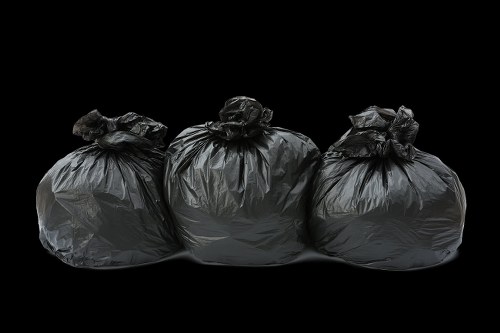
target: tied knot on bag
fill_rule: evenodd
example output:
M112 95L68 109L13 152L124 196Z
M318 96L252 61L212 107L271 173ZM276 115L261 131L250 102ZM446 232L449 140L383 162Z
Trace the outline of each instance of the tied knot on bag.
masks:
M416 150L413 145L420 125L413 119L413 114L412 110L401 106L396 113L393 109L380 108L376 106L368 107L364 112L350 117L353 127L338 141L331 146L329 151L338 153L343 156L348 157L370 157L375 156L384 157L395 155L400 158L407 161L411 161L415 158Z
M97 139L108 133L112 132L117 130L116 118L111 119L104 116L100 114L97 110L94 110L83 116L74 124L73 129L73 134L82 137L86 141L92 141Z
M273 114L272 110L265 108L258 102L255 99L243 96L237 96L226 101L224 106L219 113L220 121L206 123L206 128L214 134L226 140L234 140L242 138L250 138L260 133L270 126L270 122Z
M129 141L133 145L141 141L150 141L149 145L159 148L164 147L163 140L166 134L167 130L166 126L147 117L131 112L119 117L111 118L105 117L96 110L93 110L79 119L73 126L73 134L80 136L87 141L102 141L110 144L115 141L119 140L121 142Z

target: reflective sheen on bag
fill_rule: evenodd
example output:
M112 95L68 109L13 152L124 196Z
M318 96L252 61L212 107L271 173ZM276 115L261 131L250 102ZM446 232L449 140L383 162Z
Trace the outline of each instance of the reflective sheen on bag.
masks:
M435 265L452 256L461 243L465 217L466 203L464 190L456 174L436 157L417 149L413 146L419 126L410 109L402 107L397 111L376 107L370 107L360 114L350 117L353 127L323 155L313 186L312 209L310 224L311 237L317 249L328 255L342 258L351 263L368 267L391 270L404 270Z
M220 113L220 121L191 127L183 131L171 144L166 153L164 188L166 201L174 215L182 242L195 256L204 261L238 265L260 265L285 263L295 258L304 248L303 240L306 216L306 205L312 180L320 154L315 144L307 136L281 128L270 127L272 112L253 99L246 97L236 97L227 101Z
M103 116L96 109L77 121L72 132L88 141L96 140L93 144L78 149L57 162L47 173L38 186L36 203L39 220L40 240L45 248L67 264L79 267L116 267L134 265L157 261L174 253L178 248L167 213L162 194L163 152L157 148L162 147L167 128L160 123L134 113L110 119Z

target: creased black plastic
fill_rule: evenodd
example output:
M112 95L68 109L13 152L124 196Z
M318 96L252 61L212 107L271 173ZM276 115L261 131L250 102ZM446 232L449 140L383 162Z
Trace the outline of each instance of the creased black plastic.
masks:
M397 115L392 109L384 109L373 106L358 115L350 117L353 127L340 140L330 147L329 151L336 151L347 157L369 157L376 156L385 157L390 154L394 154L398 157L405 160L413 160L415 156L415 149L413 146L419 127L418 123L413 118L413 114L411 110L404 107L399 108Z
M167 212L162 193L162 177L164 153L159 149L167 128L160 123L134 113L111 119L102 116L96 110L79 119L72 131L88 140L96 140L93 144L78 149L57 162L47 173L39 184L37 191L37 210L39 219L40 239L44 247L63 261L73 266L95 268L129 266L157 261L174 253L179 247Z
M310 222L311 237L320 252L342 258L349 262L368 267L391 270L403 270L426 267L440 263L455 252L461 243L465 217L466 204L465 193L457 175L436 157L413 147L418 128L410 109L401 107L396 114L393 110L371 107L361 114L351 117L353 127L323 155L313 186L312 211Z
M148 139L154 147L160 148L164 147L163 140L167 132L166 126L147 117L131 112L119 117L113 118L108 118L100 114L97 110L93 110L86 115L80 118L75 124L73 128L73 134L80 136L87 141L92 141L101 137L107 133L118 131L130 132L140 137Z
M264 107L254 99L242 96L238 96L228 100L223 108L219 113L220 121L214 122L208 122L206 125L208 130L213 133L226 140L234 140L242 138L247 138L255 136L259 134L270 126L269 122L272 119L273 113L270 109Z
M227 130L220 130L210 124L194 126L183 131L171 144L166 154L164 185L165 197L178 225L180 237L188 249L201 260L235 265L260 265L285 263L295 258L304 248L303 240L306 216L306 206L310 188L320 154L314 143L306 136L289 130L268 126L271 112L259 112L265 109L257 106L255 100L243 97L228 100L221 114L222 122L237 121L242 126L234 126L229 131L222 123L219 127ZM223 116L229 103L238 111L231 120ZM253 118L259 126L251 126L259 133L255 133L244 123L251 123ZM245 106L252 106L250 111Z

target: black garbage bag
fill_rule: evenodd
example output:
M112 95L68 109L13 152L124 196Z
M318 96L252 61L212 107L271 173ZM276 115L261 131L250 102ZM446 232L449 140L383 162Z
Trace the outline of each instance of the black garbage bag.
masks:
M39 221L40 239L44 247L68 264L79 267L106 267L134 265L157 261L174 253L178 247L166 209L162 194L162 178L164 153L160 150L167 128L160 123L134 113L110 119L103 116L95 109L74 124L73 132L88 141L95 140L93 144L78 149L57 162L44 177L38 186L36 202Z
M324 154L314 181L310 225L311 236L318 250L328 255L342 258L349 262L368 267L391 270L402 270L425 267L440 263L455 252L461 243L464 224L466 204L464 190L456 174L436 157L416 149L413 145L419 126L409 108L401 107L397 113L390 109L370 107L362 113L350 117L353 127Z
M183 244L196 256L203 261L239 265L260 265L285 263L295 258L304 248L303 239L309 190L320 154L314 143L304 135L281 128L268 127L273 113L253 99L246 97L236 97L227 101L219 114L221 120L191 127L183 131L171 144L166 153L164 188L166 201L175 218Z

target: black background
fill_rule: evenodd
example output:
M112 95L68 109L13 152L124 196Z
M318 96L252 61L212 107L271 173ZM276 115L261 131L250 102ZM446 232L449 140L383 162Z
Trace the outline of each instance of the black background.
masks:
M427 24L436 29L423 33L414 20L381 26L373 20L361 27L359 33L345 34L356 25L331 25L320 19L306 30L305 25L273 26L265 19L258 33L251 28L257 22L252 20L243 31L232 31L239 21L233 17L232 23L208 30L203 24L191 30L187 25L156 22L126 25L93 26L88 20L67 29L69 22L31 31L28 43L29 54L21 58L24 64L15 84L30 91L19 102L29 115L30 130L37 133L29 158L36 162L27 179L32 198L25 210L28 217L22 223L24 244L19 256L30 260L17 260L19 270L33 277L40 292L64 292L61 283L70 284L80 292L126 300L130 297L161 293L169 305L191 304L187 294L199 299L241 300L261 297L263 307L272 310L275 299L295 301L296 297L315 297L332 299L345 292L354 298L367 296L422 299L446 299L444 295L453 295L471 271L479 272L481 266L473 252L480 242L478 202L481 198L470 160L462 153L470 148L468 134L477 126L471 114L475 101L471 94L473 70L464 49L470 46L467 32L454 25L446 24L437 28L437 18L428 17ZM269 268L244 268L201 265L185 260L174 260L154 265L123 270L93 271L69 267L47 253L39 243L35 199L36 186L46 172L57 160L86 143L71 133L73 123L82 115L94 109L109 117L135 111L168 125L167 144L186 127L217 119L218 112L226 99L238 95L251 96L274 111L273 125L298 131L312 138L323 152L351 126L347 115L355 114L372 105L396 109L402 105L412 109L421 128L414 146L438 157L457 172L466 190L468 205L463 244L458 258L446 265L413 272L386 272L358 268L339 263L309 262Z

